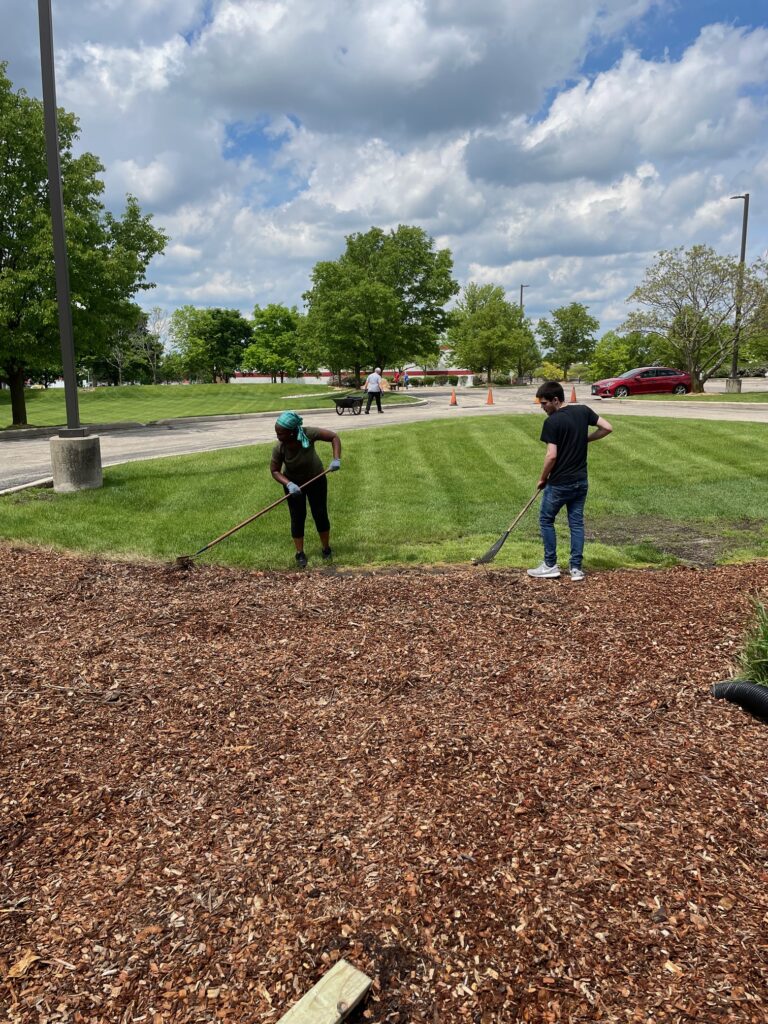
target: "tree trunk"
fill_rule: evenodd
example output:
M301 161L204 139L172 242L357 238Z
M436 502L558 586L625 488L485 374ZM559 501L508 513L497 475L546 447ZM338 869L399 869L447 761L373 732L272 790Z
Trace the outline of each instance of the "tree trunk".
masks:
M27 418L25 397L24 390L24 367L17 367L10 371L8 378L11 396L12 418L12 422L14 426L23 426L27 424Z

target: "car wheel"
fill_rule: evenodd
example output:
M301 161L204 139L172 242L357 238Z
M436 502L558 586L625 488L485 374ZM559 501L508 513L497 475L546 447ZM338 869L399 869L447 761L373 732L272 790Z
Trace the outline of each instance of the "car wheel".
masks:
M688 393L688 390L686 386L682 384L678 384L673 388L673 393L679 395L683 395Z
M615 397L620 398L624 398L629 396L629 389L623 385L616 388L614 392Z

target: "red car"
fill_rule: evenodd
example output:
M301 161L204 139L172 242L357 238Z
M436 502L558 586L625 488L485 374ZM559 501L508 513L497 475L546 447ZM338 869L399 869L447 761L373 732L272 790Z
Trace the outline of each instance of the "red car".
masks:
M682 395L691 392L691 377L687 372L665 367L657 366L653 367L642 367L629 370L617 377L605 379L591 384L591 395L607 398L612 397L622 398L632 395L667 393Z

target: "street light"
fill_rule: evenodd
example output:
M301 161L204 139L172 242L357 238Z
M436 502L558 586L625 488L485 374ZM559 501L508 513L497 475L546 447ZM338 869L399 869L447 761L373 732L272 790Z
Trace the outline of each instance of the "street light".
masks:
M45 136L49 197L51 212L60 340L64 381L67 427L59 431L59 437L51 439L51 455L55 490L71 491L102 486L102 475L99 438L86 436L88 430L80 425L75 365L70 293L63 205L55 82L51 0L38 0L38 6Z
M522 313L524 309L523 298L523 289L530 287L526 284L520 284L520 300L519 305Z
M731 199L739 199L744 201L743 212L741 247L738 276L734 328L734 336L732 356L731 375L725 384L728 392L741 392L741 380L738 376L739 346L740 340L744 269L746 250L747 233L749 206L749 193L731 197Z

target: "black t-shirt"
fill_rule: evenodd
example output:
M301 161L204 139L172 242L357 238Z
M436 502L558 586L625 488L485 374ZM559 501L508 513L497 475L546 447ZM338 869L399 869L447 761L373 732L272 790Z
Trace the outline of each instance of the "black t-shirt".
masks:
M555 444L557 448L557 460L548 480L550 484L567 484L587 480L587 450L589 427L596 426L599 418L596 412L587 406L568 404L546 418L541 431L541 441Z

